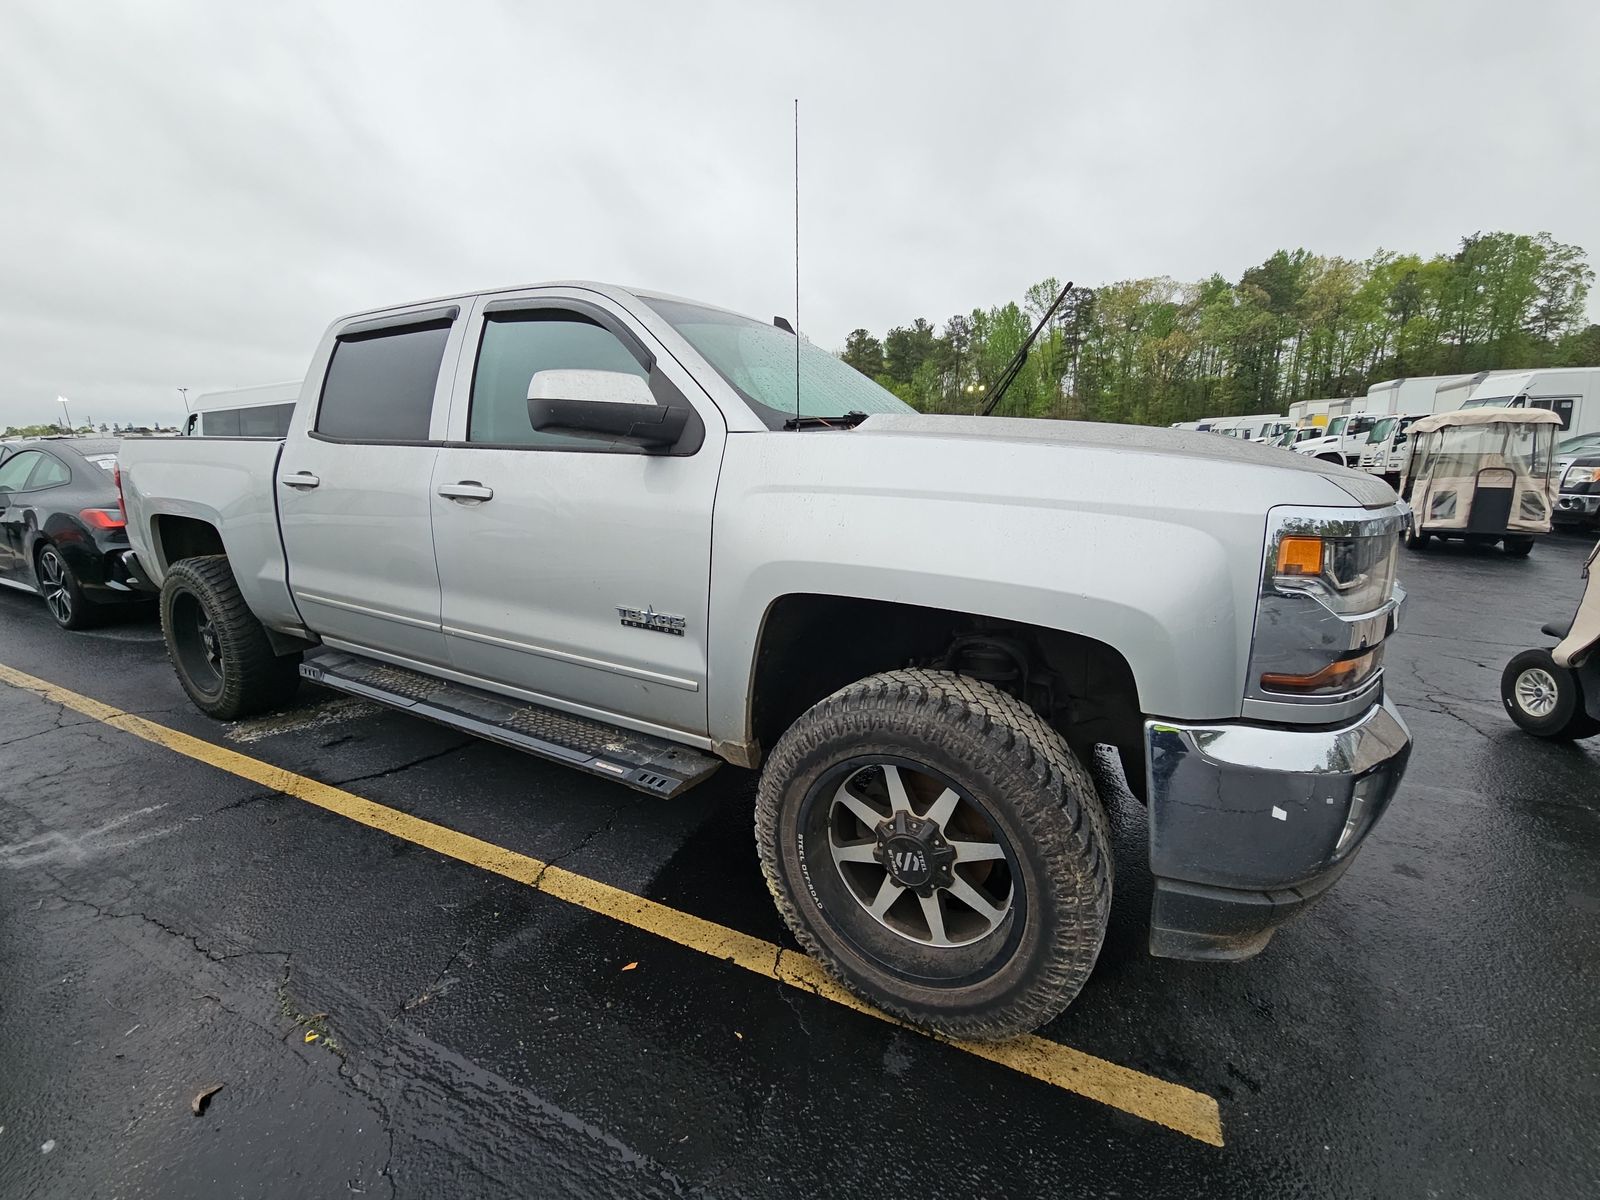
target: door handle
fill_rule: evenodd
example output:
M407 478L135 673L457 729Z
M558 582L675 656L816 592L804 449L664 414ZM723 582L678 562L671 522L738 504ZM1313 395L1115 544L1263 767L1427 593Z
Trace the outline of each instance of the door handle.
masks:
M302 471L294 474L283 474L278 477L278 482L283 485L300 489L307 490L320 486L320 478L309 472Z
M493 489L476 481L467 480L452 484L445 484L438 487L437 493L442 497L459 502L481 502L491 500L494 494Z

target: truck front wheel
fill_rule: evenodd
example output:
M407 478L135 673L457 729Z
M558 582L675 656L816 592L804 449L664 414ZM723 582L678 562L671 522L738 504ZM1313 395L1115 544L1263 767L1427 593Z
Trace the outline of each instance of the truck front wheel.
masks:
M764 874L783 916L806 951L862 998L907 1021L956 1037L999 1039L1035 1029L1067 1007L1089 976L1104 937L1111 899L1112 867L1106 818L1090 777L1061 737L1021 702L985 683L944 671L909 669L878 674L842 689L810 709L782 736L763 768L755 827Z
M230 720L276 708L290 701L299 683L299 655L276 656L263 628L242 597L225 556L215 555L183 559L168 571L161 590L160 617L167 648L182 687L198 709L215 719Z

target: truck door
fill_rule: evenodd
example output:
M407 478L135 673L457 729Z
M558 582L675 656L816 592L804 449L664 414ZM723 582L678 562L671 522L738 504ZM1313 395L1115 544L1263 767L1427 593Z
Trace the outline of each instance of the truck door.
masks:
M479 302L459 365L448 441L435 462L430 500L442 595L442 620L452 664L459 671L563 708L611 716L623 725L703 734L706 727L706 645L712 508L725 431L721 415L682 367L619 307L595 293L544 289ZM693 408L704 426L704 440L693 454L674 456L532 430L527 403L534 375L547 371L606 371L646 379L658 370Z
M451 370L460 341L459 308L451 306L356 322L335 331L320 348L306 387L314 390L301 404L280 456L274 480L291 592L306 625L335 647L368 650L429 665L443 665L447 657L440 622L439 581L432 540L430 479L447 415Z

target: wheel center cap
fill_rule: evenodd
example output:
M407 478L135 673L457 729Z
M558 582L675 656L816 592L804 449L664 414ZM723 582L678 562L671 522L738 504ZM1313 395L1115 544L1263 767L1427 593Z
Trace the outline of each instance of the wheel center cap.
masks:
M955 852L945 840L938 825L905 812L898 812L890 819L881 823L876 830L878 844L877 857L894 881L909 889L922 891L949 880Z

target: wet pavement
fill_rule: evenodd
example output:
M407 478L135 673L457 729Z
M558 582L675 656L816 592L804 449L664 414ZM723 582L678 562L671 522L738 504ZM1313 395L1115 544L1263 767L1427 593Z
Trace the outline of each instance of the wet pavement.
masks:
M1390 686L1417 738L1409 778L1359 858L1331 894L1249 963L1221 966L1154 961L1143 950L1149 894L1143 810L1130 801L1112 807L1120 861L1111 927L1099 965L1080 998L1043 1036L1217 1099L1225 1144L1221 1149L698 953L151 744L26 691L0 688L0 1197L445 1195L610 1197L670 1195L1576 1196L1600 1194L1600 744L1549 746L1516 731L1497 702L1500 666L1576 603L1586 540L1557 537L1523 561L1448 546L1403 559L1408 624L1388 650ZM295 712L228 728L189 708L148 620L72 636L56 630L34 598L0 594L0 663L234 750L771 942L789 946L759 875L750 828L754 775L728 768L678 801L658 800L307 687ZM195 1096L220 1083L196 1117Z

